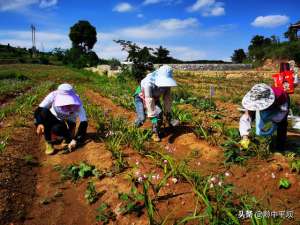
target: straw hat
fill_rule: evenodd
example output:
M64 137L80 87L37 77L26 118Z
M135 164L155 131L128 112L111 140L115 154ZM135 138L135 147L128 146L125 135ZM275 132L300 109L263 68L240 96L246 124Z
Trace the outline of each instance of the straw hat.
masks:
M246 109L251 111L262 110L266 109L272 105L274 103L275 99L275 95L271 87L263 83L259 84L257 84L253 86L249 92L244 96L242 102L242 106Z

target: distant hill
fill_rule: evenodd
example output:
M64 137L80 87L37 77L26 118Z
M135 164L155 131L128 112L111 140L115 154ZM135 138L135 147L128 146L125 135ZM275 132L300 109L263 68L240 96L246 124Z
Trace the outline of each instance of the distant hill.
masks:
M13 47L8 44L9 45L4 45L0 44L0 60L7 62L12 61L22 61L22 59L26 60L25 59L31 56L31 55L30 51L25 48L23 48Z

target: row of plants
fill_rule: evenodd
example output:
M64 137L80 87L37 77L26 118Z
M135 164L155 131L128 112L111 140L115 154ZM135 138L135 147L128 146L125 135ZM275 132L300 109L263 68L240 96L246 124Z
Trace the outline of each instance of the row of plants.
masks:
M230 185L214 185L213 188L209 188L211 183L211 177L202 177L195 171L190 170L185 161L176 161L169 155L160 150L155 150L145 149L145 144L149 137L148 131L144 131L135 128L130 125L123 118L114 118L104 114L98 107L88 105L87 111L91 118L97 121L97 125L99 138L103 140L108 148L112 153L114 160L123 162L124 156L120 146L125 145L129 145L140 154L144 157L151 158L162 170L164 175L159 183L152 179L153 174L145 174L138 176L132 176L132 190L128 193L120 193L119 197L123 204L120 211L124 214L133 213L140 213L141 209L146 208L150 224L157 224L158 217L160 224L167 222L167 218L160 218L156 210L156 202L160 199L159 190L164 187L168 178L172 177L181 182L189 182L197 197L197 204L204 204L205 208L205 213L197 207L193 215L189 215L176 222L178 224L183 224L187 222L196 220L216 224L223 222L223 224L240 224L237 215L237 210L243 208L243 205L238 206L233 203L233 199L238 199L239 197L233 195L232 188ZM104 202L99 209L100 213L97 219L106 221L110 218L113 219L109 205ZM224 207L224 200L228 201L228 206ZM233 198L229 201L229 196ZM128 167L123 170L128 170Z
M245 163L247 159L257 156L265 158L269 156L271 152L270 149L270 139L255 137L255 135L251 135L252 141L248 150L242 150L239 141L239 134L238 129L227 126L222 119L225 115L220 114L213 100L206 98L193 97L193 94L184 86L180 85L173 93L174 103L172 107L172 113L174 118L178 119L182 123L191 124L194 132L197 137L205 140L210 144L221 147L224 151L225 160L224 163ZM125 79L121 74L115 78L109 78L105 76L99 76L90 79L95 79L95 85L92 86L93 89L102 93L106 96L116 101L119 101L119 105L129 110L133 110L133 104L132 91L136 84L135 82L127 77ZM194 118L194 113L186 108L182 110L180 106L185 104L189 104L204 113L201 114L202 119ZM223 80L218 77L214 80ZM112 142L115 138L111 138ZM117 138L115 139L119 140L121 139Z

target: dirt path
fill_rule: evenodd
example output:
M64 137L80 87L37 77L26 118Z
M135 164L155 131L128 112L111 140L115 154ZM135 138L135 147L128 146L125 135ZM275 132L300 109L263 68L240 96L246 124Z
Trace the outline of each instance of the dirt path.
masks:
M14 224L18 224L23 221L31 206L36 190L38 168L37 167L38 161L37 159L40 154L39 143L33 131L33 126L28 124L21 127L15 127L12 129L8 144L4 150L0 155L0 220L2 225L11 222L17 222ZM12 117L8 120L2 121L2 126L0 127L0 131L2 134L15 125Z
M62 182L59 173L53 169L55 165L61 165L66 166L72 164L78 163L84 160L88 163L95 166L100 169L104 169L110 167L110 153L105 150L103 143L98 143L91 141L79 150L69 154L63 154L59 153L52 156L47 156L43 154L40 159L40 163L42 164L37 177L36 195L32 209L24 224L36 225L43 224L54 224L58 225L69 224L95 224L95 214L97 205L93 205L92 207L88 207L84 195L87 185L87 180L80 181L75 184L68 182ZM90 134L96 131L90 127L88 131Z

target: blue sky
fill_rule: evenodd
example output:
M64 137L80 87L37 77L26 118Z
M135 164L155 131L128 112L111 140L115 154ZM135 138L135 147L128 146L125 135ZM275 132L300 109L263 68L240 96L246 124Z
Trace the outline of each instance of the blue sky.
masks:
M283 34L290 24L299 20L300 0L168 0L142 0L138 1L128 0L114 0L110 1L100 0L72 0L0 0L0 43L5 44L9 43L14 46L31 47L31 36L30 25L34 24L37 29L37 49L48 51L56 47L69 48L70 44L68 36L70 26L80 20L88 20L98 31L98 41L94 48L99 57L124 59L127 53L121 52L120 46L114 43L113 39L122 39L134 41L140 45L144 45L156 48L160 45L169 49L174 57L185 60L206 59L213 59L230 60L230 57L235 49L242 48L246 50L252 37L257 34L267 36L275 35L284 40Z

